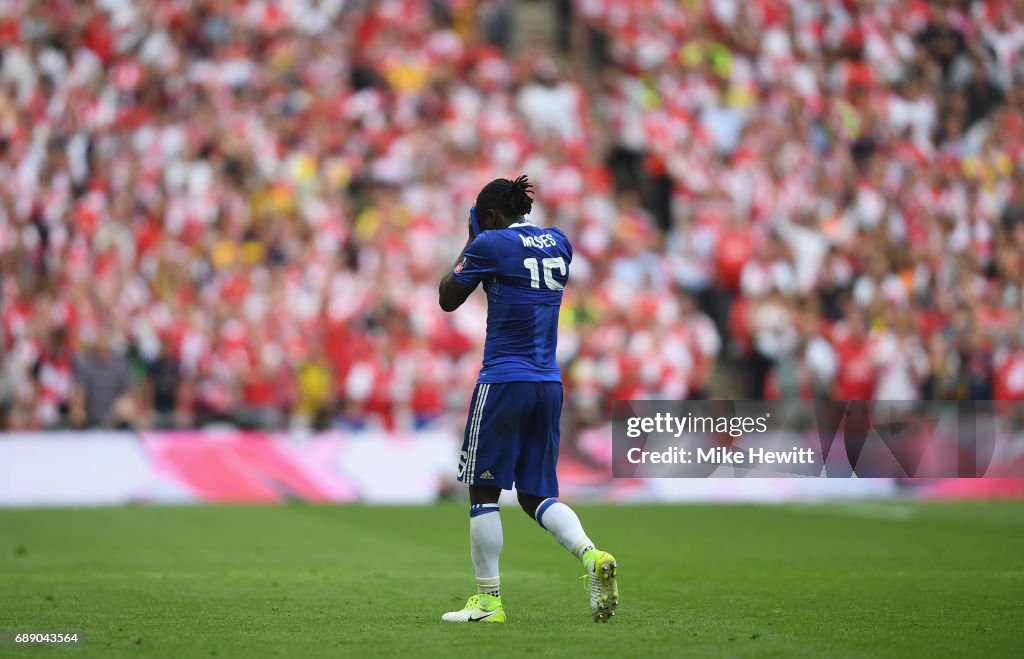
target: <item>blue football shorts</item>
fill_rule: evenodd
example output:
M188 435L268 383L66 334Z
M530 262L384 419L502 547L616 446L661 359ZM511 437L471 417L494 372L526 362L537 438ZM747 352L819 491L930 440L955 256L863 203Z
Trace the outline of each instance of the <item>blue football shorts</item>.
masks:
M561 382L509 382L505 383L478 383L473 393L458 469L458 480L469 485L486 486L508 489L514 487L519 491L541 497L554 497L558 495L556 469L560 437L559 426L563 391Z

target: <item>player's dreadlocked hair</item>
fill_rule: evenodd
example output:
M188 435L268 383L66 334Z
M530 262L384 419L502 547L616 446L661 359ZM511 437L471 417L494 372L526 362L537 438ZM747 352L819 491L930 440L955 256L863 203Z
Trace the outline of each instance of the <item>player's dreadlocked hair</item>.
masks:
M513 181L501 178L493 180L482 189L477 198L477 212L481 213L487 210L495 210L505 217L513 218L529 214L532 210L533 200L532 196L533 186L524 174Z

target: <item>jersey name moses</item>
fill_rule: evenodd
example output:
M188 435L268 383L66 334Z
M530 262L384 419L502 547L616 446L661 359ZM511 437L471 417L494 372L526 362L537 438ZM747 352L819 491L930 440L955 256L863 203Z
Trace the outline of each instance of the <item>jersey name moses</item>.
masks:
M557 243L554 237L548 233L534 236L521 234L520 238L524 247L531 247L541 249L555 247Z

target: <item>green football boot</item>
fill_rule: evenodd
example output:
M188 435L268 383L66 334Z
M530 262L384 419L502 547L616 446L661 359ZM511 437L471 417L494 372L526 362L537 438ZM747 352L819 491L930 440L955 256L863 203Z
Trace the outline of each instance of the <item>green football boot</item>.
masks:
M496 597L486 594L478 594L469 598L464 609L443 614L442 620L448 622L474 622L505 623L506 617L500 597Z

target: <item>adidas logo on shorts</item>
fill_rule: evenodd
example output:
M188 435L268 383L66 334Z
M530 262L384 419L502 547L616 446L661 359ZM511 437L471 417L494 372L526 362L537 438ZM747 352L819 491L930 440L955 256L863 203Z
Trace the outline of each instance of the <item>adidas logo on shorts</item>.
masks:
M489 470L485 470L480 476L480 480L487 479L493 480L494 478L490 471Z

